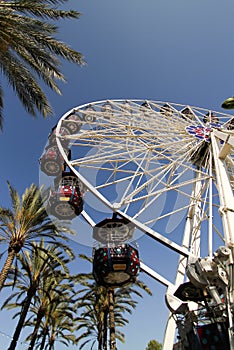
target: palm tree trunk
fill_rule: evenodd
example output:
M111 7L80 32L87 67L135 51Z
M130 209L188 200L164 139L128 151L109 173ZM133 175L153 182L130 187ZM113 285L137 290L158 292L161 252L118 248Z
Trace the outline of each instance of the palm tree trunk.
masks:
M3 287L8 274L13 262L14 258L16 254L16 252L12 249L9 248L8 251L8 255L3 267L0 273L0 292Z
M44 312L42 308L38 310L36 322L34 328L32 335L30 344L28 350L33 350L38 334L39 329L41 322L42 318L43 318L45 313Z
M35 295L36 289L37 288L33 287L28 290L27 296L24 301L22 307L19 320L14 333L13 338L9 347L8 350L15 350L21 332L24 325L25 320L33 297Z
M45 326L42 331L42 335L43 334L41 343L40 348L39 350L44 350L45 342L46 342L46 338L48 334L48 325L45 325Z
M55 338L56 337L52 334L49 341L49 350L53 350L54 348Z
M103 333L103 350L107 350L107 339L108 331L107 333L108 323L108 312L110 311L106 310L105 309L104 318Z
M98 350L103 350L103 324L102 322L98 322L97 328L98 330Z
M116 350L116 344L115 327L114 310L114 289L109 288L111 289L108 290L109 302L109 322L110 340L110 350Z

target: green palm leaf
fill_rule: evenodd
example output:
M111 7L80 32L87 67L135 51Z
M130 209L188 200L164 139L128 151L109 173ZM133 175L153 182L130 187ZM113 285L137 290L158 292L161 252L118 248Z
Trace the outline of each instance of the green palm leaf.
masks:
M66 81L61 71L61 59L80 65L84 65L84 60L82 54L74 50L64 43L55 38L59 29L51 22L63 19L77 19L81 16L77 11L71 10L67 11L58 9L58 5L67 2L56 0L52 1L30 0L8 0L0 2L0 68L5 77L28 113L35 117L38 112L45 117L52 114L52 109L40 83L46 84L51 89L60 95L62 93L55 81ZM2 127L3 91L0 87L0 129Z

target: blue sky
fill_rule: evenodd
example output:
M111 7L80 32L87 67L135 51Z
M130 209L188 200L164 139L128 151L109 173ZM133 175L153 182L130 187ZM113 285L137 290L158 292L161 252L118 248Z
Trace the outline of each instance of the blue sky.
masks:
M221 111L221 102L234 94L234 44L233 40L234 30L234 4L232 0L215 1L161 0L101 0L97 1L85 0L70 0L65 7L75 9L82 13L80 20L60 21L58 37L83 54L88 63L81 68L72 64L64 63L63 71L67 79L67 83L60 86L64 95L58 96L48 91L49 98L54 110L55 117L45 120L40 117L34 119L26 113L6 84L4 85L5 105L4 114L5 118L4 131L0 136L0 145L1 165L0 182L1 204L8 205L7 179L21 192L33 182L39 183L39 173L38 160L43 150L50 130L62 115L73 107L86 103L106 99L148 99L166 101L203 107ZM118 344L118 350L129 349L144 350L150 338L162 341L165 323L168 312L164 300L165 287L143 274L139 277L148 284L153 291L154 297L146 296L129 319L131 323L125 328L126 344ZM142 260L156 268L158 258L163 266L166 278L173 278L174 274L175 258L172 252L169 262L165 250L146 236L138 240ZM88 248L74 243L78 253L88 253ZM11 324L9 321L3 330L6 334L11 335ZM3 325L4 314L0 315L0 324Z

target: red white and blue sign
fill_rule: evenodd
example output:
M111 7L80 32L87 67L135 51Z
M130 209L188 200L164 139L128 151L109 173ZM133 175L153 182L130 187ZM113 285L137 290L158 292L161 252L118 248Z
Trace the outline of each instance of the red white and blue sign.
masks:
M189 125L191 126L186 127L186 131L190 134L195 136L196 138L204 140L207 142L210 142L210 136L211 128L202 126L200 125L195 126Z

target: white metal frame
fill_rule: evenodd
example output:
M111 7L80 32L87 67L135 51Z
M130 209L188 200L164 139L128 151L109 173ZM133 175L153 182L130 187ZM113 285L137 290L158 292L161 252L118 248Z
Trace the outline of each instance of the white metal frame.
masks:
M223 235L224 244L231 249L233 257L234 225L234 206L233 191L230 178L225 163L229 156L229 168L232 167L232 150L234 146L234 133L227 128L231 115L215 112L220 121L220 126L205 125L203 119L206 114L210 114L210 110L194 107L189 107L193 115L193 119L188 119L181 113L186 106L170 103L173 113L166 114L161 111L166 102L156 101L147 101L148 108L141 105L146 101L140 100L104 100L75 107L69 111L59 120L56 131L57 145L65 161L92 196L96 197L110 212L114 212L131 221L142 234L146 234L161 244L178 253L178 267L176 279L173 283L169 281L142 262L141 270L145 272L171 290L185 281L185 269L188 257L193 256L201 257L200 244L204 239L202 230L207 221L208 241L207 255L212 259L213 249L213 236L215 231ZM84 121L80 131L76 135L65 136L70 141L75 157L69 160L63 146L60 130L70 113L75 111L85 118L86 108L89 104L96 110L92 112L96 119L89 122ZM174 240L167 237L160 226L160 222L168 224L172 217L182 217L184 224L184 233L180 241L173 235ZM174 342L175 324L174 320L170 313L164 340L164 350L171 350ZM192 155L198 152L202 152L201 143L209 148L207 159L200 167L192 163ZM198 138L186 130L188 126L205 128L210 137L208 142ZM234 298L234 270L232 257L229 270L230 282L229 298L231 310ZM174 201L174 208L164 208L155 215L153 211L157 208L157 203L163 203L167 206L168 196L180 198L182 202ZM215 224L213 208L218 206L222 219L222 233L219 228L214 229ZM89 225L94 226L97 219L85 210L82 214ZM113 201L108 194L116 187L122 191L118 197L118 201ZM103 173L103 183L95 182L95 176L90 177L85 175L99 172ZM232 330L230 329L230 338L231 350L234 350L234 344ZM214 182L220 199L214 199L213 186ZM105 111L104 107L107 102L112 107ZM183 227L181 222L177 222L179 228ZM231 314L230 323L232 327L233 318ZM81 151L88 148L87 153Z

